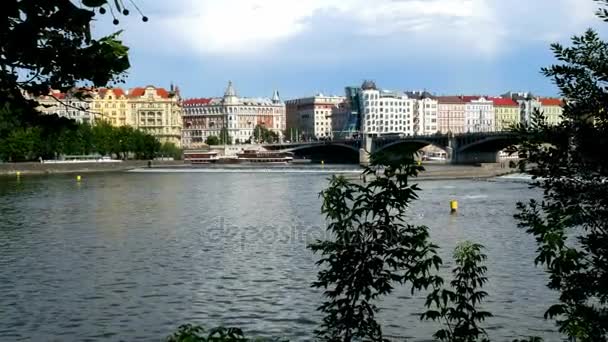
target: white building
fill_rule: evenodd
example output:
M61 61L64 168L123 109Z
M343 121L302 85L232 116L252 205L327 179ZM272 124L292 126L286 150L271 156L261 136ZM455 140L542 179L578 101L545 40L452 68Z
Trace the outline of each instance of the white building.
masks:
M286 124L285 111L285 105L281 100L277 91L275 91L272 98L246 98L238 96L231 82L229 82L223 97L215 98L187 99L182 102L183 114L182 145L187 148L202 145L209 136L219 137L225 127L234 143L243 143L249 141L253 141L254 129L258 124L276 133L281 137Z
M414 108L414 135L422 135L435 134L439 130L438 119L438 100L428 92L424 91L415 91L413 92L405 92L408 97L416 100L416 104Z
M495 125L495 114L493 101L485 97L468 96L464 96L463 99L465 102L465 132L489 132L494 131Z
M55 114L59 116L74 120L79 123L86 123L93 124L95 120L95 114L90 109L90 100L82 99L76 97L69 93L63 93L54 89L46 96L42 96L35 99L41 105L37 108L41 113L50 115Z
M373 82L367 81L361 86L360 106L362 119L361 130L363 134L374 136L397 134L404 135L414 135L414 111L416 100L410 98L405 94L378 90Z
M333 132L337 131L341 131L346 123L346 113L345 104L346 98L342 96L327 96L322 94L318 94L312 97L294 99L286 101L287 129L290 135L304 138L323 139L333 137Z

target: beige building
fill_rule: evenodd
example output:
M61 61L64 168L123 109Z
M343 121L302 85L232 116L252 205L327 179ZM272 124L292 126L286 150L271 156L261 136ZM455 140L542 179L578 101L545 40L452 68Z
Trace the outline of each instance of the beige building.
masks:
M127 109L127 118L126 123L131 126L141 130L158 138L161 143L167 142L175 144L177 146L181 146L182 115L182 110L179 95L179 91L168 91L162 88L157 88L152 86L148 86L144 88L133 88L128 92Z
M285 102L286 104L287 129L290 135L286 138L295 140L302 137L306 139L324 139L332 137L336 131L342 131L346 123L348 111L346 108L346 98L342 96L327 96L322 94L309 97L289 100Z
M540 98L538 100L541 104L541 110L545 116L546 120L549 125L556 125L560 123L563 119L562 117L563 113L563 103L561 99L555 98Z
M277 134L281 140L285 126L285 104L281 101L278 91L274 92L272 98L257 98L239 97L232 83L229 82L223 97L213 98L198 98L184 100L182 104L184 109L182 139L183 146L187 148L195 148L203 144L209 136L219 137L222 131L226 130L234 143L254 142L254 130L256 126L260 125Z
M438 103L438 123L439 121L438 130L442 133L452 133L456 134L465 132L465 102L460 96L441 96L437 97Z

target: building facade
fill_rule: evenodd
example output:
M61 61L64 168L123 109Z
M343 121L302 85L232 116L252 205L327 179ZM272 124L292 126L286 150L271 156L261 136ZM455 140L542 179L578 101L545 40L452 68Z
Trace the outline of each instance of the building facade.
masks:
M441 96L437 97L438 105L438 130L443 134L452 133L457 134L466 132L465 125L465 101L459 96Z
M54 89L48 95L39 97L36 99L39 104L37 110L44 114L50 115L55 114L59 116L74 120L79 123L93 124L95 120L95 116L90 109L90 101L74 96L71 92L63 93Z
M348 118L347 116L348 112L346 102L346 98L341 96L326 96L322 94L318 94L312 97L309 97L289 100L285 102L286 110L287 131L290 133L289 139L320 139L333 138L334 132L338 132L342 131L347 123Z
M131 117L127 94L122 88L112 88L110 89L102 88L96 90L91 93L92 98L91 107L93 113L97 120L103 120L115 126L133 126L133 122Z
M391 92L378 90L374 82L370 81L365 81L361 88L359 97L360 101L359 107L361 112L361 133L370 136L395 135L414 135L414 116L416 100L410 98L404 93Z
M235 143L254 142L254 127L260 125L278 134L281 140L286 124L285 105L281 100L276 90L271 98L247 98L238 96L232 83L230 81L222 98L191 99L182 101L183 114L182 142L185 148L195 148L203 144L209 136L219 137L224 129Z
M182 110L178 91L173 91L169 92L162 88L158 88L151 86L131 89L128 94L127 105L128 110L126 112L127 118L124 122L128 125L154 136L162 143L166 142L181 146L182 115ZM121 105L121 116L122 114L122 103ZM122 117L121 118L121 125L123 124Z
M413 129L415 135L424 135L435 134L438 130L438 100L432 95L425 91L416 91L412 92L406 92L405 95L409 98L415 100L414 104Z
M518 103L514 101L510 98L492 98L494 106L495 114L495 131L504 131L509 130L513 126L520 122L520 109Z
M492 100L482 96L481 97L473 96L464 96L463 99L465 102L465 132L469 132L473 133L478 132L490 132L495 130L495 114Z
M539 98L538 101L540 102L542 111L548 124L551 125L558 125L563 119L563 100L556 98Z

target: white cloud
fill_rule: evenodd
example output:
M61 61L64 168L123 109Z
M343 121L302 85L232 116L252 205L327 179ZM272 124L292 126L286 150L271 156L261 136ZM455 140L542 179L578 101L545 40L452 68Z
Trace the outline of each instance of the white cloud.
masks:
M172 12L158 18L153 17L148 27L143 28L175 50L191 52L201 55L242 58L290 53L280 49L296 38L314 40L321 35L326 43L329 37L337 41L348 38L355 44L365 45L366 41L387 38L392 42L401 41L399 52L407 51L411 46L449 50L456 54L491 57L507 49L509 45L529 41L551 41L579 33L586 27L598 22L593 15L596 4L590 0L375 0L180 0L168 2L162 2L172 5ZM149 45L160 44L155 40ZM346 31L350 36L344 37Z

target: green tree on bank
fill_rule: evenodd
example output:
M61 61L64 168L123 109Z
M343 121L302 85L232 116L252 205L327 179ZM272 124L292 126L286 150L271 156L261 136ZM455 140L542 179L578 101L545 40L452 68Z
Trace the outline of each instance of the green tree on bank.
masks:
M531 172L535 178L533 186L543 190L543 201L532 200L518 204L519 212L516 217L523 228L536 238L538 247L535 262L545 267L550 277L548 288L560 292L559 302L549 308L544 316L555 319L561 332L581 342L597 342L608 341L608 105L608 92L606 88L608 77L608 43L600 39L596 32L588 30L584 35L572 37L572 46L566 47L554 43L551 48L560 63L543 69L543 73L554 81L565 99L562 122L558 126L552 127L547 125L541 113L536 113L534 125L518 127L518 131L525 138L520 153L525 159L521 165L534 164ZM608 11L604 7L597 12L603 20L608 20ZM608 1L600 1L606 6Z
M259 143L275 143L279 141L279 135L273 131L269 130L265 125L261 125L259 124L255 126L253 133L254 140Z

